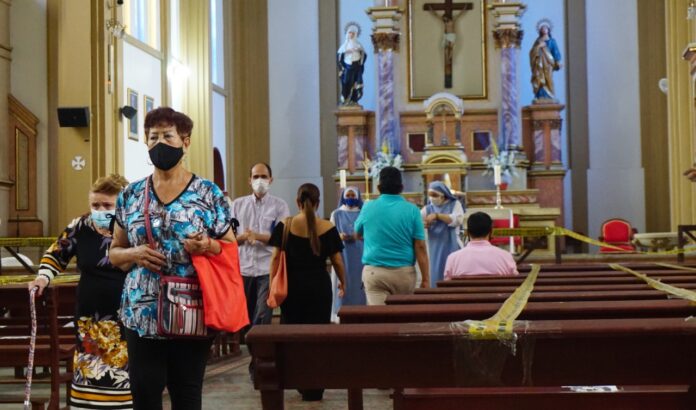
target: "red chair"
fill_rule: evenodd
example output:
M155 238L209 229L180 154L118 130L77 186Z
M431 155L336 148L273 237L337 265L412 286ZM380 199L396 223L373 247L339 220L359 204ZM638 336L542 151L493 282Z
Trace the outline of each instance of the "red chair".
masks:
M629 253L635 251L635 246L632 244L633 236L637 231L628 221L618 218L614 218L604 222L601 227L601 234L598 239L601 241L622 249L622 250L606 247L600 247L599 252L602 253Z

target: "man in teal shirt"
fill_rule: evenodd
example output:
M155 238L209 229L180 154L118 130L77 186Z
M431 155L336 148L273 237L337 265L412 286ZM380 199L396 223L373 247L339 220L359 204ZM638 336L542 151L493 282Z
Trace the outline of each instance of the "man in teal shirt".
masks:
M416 283L416 273L414 265L417 260L422 278L421 287L429 287L429 265L426 247L424 228L419 209L407 201L400 195L403 189L401 172L393 167L386 167L380 171L380 180L378 188L381 194L379 198L364 205L355 224L355 231L364 238L364 244L362 261L364 265L362 277L368 305L383 305L387 296L395 294L412 294Z

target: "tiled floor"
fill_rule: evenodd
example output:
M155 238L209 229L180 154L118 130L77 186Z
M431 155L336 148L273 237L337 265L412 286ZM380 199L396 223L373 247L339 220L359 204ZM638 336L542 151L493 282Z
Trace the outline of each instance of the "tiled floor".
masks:
M241 358L232 362L224 363L208 366L204 388L203 409L209 410L218 409L253 410L261 408L260 395L253 387L249 378L248 371L249 356L245 352ZM294 390L287 390L285 394L286 410L330 410L347 409L347 392L343 390L326 390L322 402L302 402L299 394ZM392 401L389 396L390 392L383 390L365 390L364 395L364 408L371 410L392 409ZM243 351L246 347L242 346Z
M249 357L244 346L242 346L243 353L241 357L208 366L204 384L203 409L207 410L220 409L243 410L255 410L261 408L260 395L253 387L249 378L248 371ZM320 402L302 402L299 393L293 390L287 390L285 394L286 410L328 410L347 409L347 394L345 390L327 390L324 395L324 400ZM392 401L389 396L390 392L385 390L364 390L364 408L368 410L383 410L392 408ZM23 385L0 385L0 393L23 394ZM33 390L34 394L47 395L48 390L46 385L35 385ZM0 405L0 410L19 409L21 405ZM165 393L165 409L171 408L167 395ZM9 374L7 369L3 369L0 376Z

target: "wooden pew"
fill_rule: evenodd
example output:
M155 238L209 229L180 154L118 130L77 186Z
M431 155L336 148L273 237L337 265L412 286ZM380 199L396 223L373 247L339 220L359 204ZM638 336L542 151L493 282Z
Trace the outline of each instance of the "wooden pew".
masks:
M529 299L530 302L588 301L645 300L667 300L668 296L663 292L655 290L630 290L626 291L619 290L615 291L591 291L543 292L532 292ZM386 305L427 304L476 303L502 303L509 297L512 292L500 292L496 293L455 293L433 294L395 295L387 296Z
M316 388L349 389L349 409L362 409L360 389L369 388L475 387L501 385L512 386L609 385L691 385L690 406L696 408L693 393L696 379L696 321L686 321L682 318L620 319L603 320L537 321L516 325L515 331L518 336L517 352L514 356L508 347L496 340L472 340L452 330L449 324L427 323L408 324L388 323L369 325L256 325L246 336L255 365L255 387L260 390L263 409L283 409L283 390Z
M604 278L609 277L618 278L635 277L625 272L611 269L604 271L547 271L542 268L538 274L538 278L559 278L563 279L570 278ZM471 275L464 277L460 277L447 280L438 281L437 285L458 286L453 283L458 283L465 284L475 279L496 280L507 280L512 279L520 281L527 277L528 273L522 273L516 276L480 275ZM696 277L696 272L660 269L662 270L644 270L652 277L676 276L683 277Z
M642 300L562 302L529 302L520 315L519 320L550 320L595 319L681 317L682 319L696 314L696 306L685 300L677 299L668 300ZM423 304L372 306L343 306L338 314L342 324L370 323L446 322L455 322L468 319L481 320L491 317L500 308L500 303L472 303L468 304Z
M610 270L608 263L582 263L552 264L541 264L543 271L565 272L582 271L603 271ZM665 267L658 265L654 262L621 262L622 265L634 270L659 270L666 269ZM524 263L518 266L518 271L521 273L529 272L531 268L531 264ZM696 263L695 265L692 259L689 263L677 264L672 263L673 265L691 268L696 268Z
M685 388L665 392L663 386L636 387L630 386L631 394L612 395L606 394L604 400L595 395L588 399L587 395L576 397L569 396L568 392L556 387L547 387L540 390L519 392L513 389L502 395L499 389L468 390L451 392L436 389L432 392L428 389L416 391L408 390L403 393L397 392L395 396L395 409L421 409L432 408L445 409L462 408L462 398L466 398L466 406L470 408L507 408L506 404L514 402L513 408L560 408L582 408L582 402L591 409L591 401L603 400L606 406L613 403L609 408L659 408L652 406L656 401L663 404L660 408L692 408L684 402L690 397ZM580 300L613 300L622 299L631 300L648 298L666 300L666 294L654 290L628 291L545 292L544 292L538 293L534 290L529 301ZM388 297L387 303L468 303L482 301L502 302L512 290L504 294L483 293L443 294L426 294ZM626 273L612 271L586 275L592 277L599 277L607 273L615 277ZM576 277L586 274L584 271L570 274ZM469 286L480 291L486 287ZM555 406L548 405L544 407L544 403L555 403ZM551 273L559 278L563 274ZM672 402L674 406L666 407ZM545 273L542 269L540 277ZM654 271L650 276L656 276ZM497 277L492 279L506 279Z
M465 408L480 410L499 410L503 409L530 410L548 409L581 410L604 408L614 410L652 410L656 409L685 410L693 410L693 402L688 385L617 386L618 391L606 392L580 392L561 387L501 387L479 388L412 388L395 391L393 395L394 401L394 410L458 410Z
M603 284L581 285L544 285L535 284L534 293L549 292L595 291L611 291L615 290L619 291L634 290L648 290L653 289L644 282L633 284ZM423 288L415 289L415 294L446 294L469 293L494 293L513 292L518 286L513 285L495 286L473 286L444 287L442 288ZM677 287L688 289L696 289L696 283L675 282L670 284Z
M59 311L74 310L75 296L75 284L55 285L44 290L44 295L36 300L37 316L37 339L34 363L35 368L44 367L49 368L50 374L49 379L34 378L33 383L50 383L51 387L49 402L49 409L58 409L60 404L60 388L63 383L66 387L66 394L69 394L70 384L72 376L72 362L75 340L72 328L64 328L59 318ZM29 296L26 285L5 285L0 288L0 306L9 310L10 317L0 319L0 323L5 322L0 340L0 367L23 368L27 365L30 328ZM1 379L2 384L24 384L25 380L23 375L15 369L15 376ZM1 395L0 399L5 402L24 398L16 395ZM38 397L34 401L39 403L43 399Z
M598 403L603 403L604 407L615 409L650 409L655 408L688 409L689 392L682 386L628 386L618 393L587 394L570 392L558 387L550 387L531 389L508 388L474 389L407 389L394 395L395 409L408 410L436 408L444 410L459 408L465 403L467 407L481 409L499 409L512 407L518 409L558 408L561 404L565 410L573 409L596 408ZM665 293L653 290L562 292L536 292L536 287L529 301L612 300L667 299ZM387 297L387 304L467 303L488 301L493 302L502 302L511 292L501 294L485 293L399 295ZM598 277L626 275L622 272L611 271L607 272L571 272L569 277ZM650 277L657 277L671 273L663 271L650 271ZM562 277L563 273L552 272L550 275L542 270L539 275ZM468 279L460 279L465 284Z
M571 277L565 278L553 277L547 278L540 274L534 286L565 285L609 285L632 284L641 284L645 283L642 279L623 273L625 274L615 277L608 276L592 277ZM518 286L524 281L525 277L499 277L494 277L444 281L438 282L438 287L461 287L462 285L483 287L488 286ZM689 283L696 284L696 274L691 272L684 272L661 276L657 275L654 276L665 283Z

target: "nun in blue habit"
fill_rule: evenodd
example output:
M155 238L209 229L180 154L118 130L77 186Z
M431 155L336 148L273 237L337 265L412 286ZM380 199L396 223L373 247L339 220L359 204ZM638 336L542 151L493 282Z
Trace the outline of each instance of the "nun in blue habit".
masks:
M428 188L428 204L421 209L421 214L424 219L424 224L427 230L427 235L430 266L430 286L435 288L437 281L443 280L446 261L449 254L461 248L462 245L459 238L459 230L464 218L464 210L462 205L442 181L433 181Z
M351 186L344 189L342 193L338 208L332 212L330 219L335 225L344 244L342 255L345 267L345 293L342 299L336 296L336 286L334 286L334 301L332 318L336 319L335 315L342 305L366 305L366 298L362 282L362 275L363 265L361 260L363 251L363 241L358 239L353 226L359 215L363 202L358 188Z

